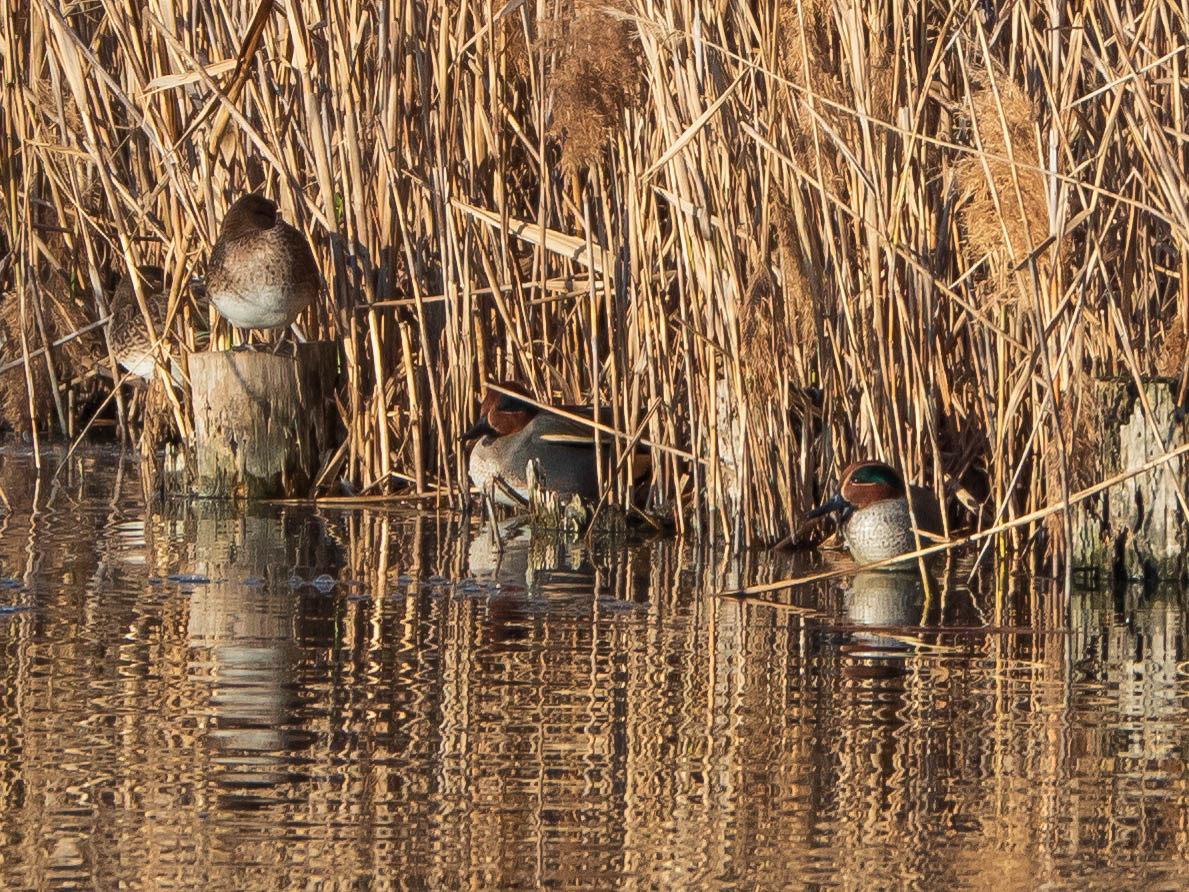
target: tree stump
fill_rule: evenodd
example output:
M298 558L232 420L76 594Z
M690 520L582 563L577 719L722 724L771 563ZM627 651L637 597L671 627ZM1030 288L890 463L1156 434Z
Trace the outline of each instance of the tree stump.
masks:
M204 497L253 499L307 495L330 437L336 372L336 352L332 342L299 343L290 356L240 350L191 354L189 361L193 403L197 492Z
M1110 571L1116 580L1183 580L1189 568L1185 553L1186 535L1189 529L1178 500L1177 487L1186 488L1186 464L1179 458L1146 473L1137 475L1082 503L1072 513L1075 567ZM1145 416L1134 380L1100 380L1097 385L1098 408L1103 425L1097 452L1099 480L1136 468L1186 442L1186 427L1175 407L1177 380L1152 378L1142 385L1156 423L1152 424Z

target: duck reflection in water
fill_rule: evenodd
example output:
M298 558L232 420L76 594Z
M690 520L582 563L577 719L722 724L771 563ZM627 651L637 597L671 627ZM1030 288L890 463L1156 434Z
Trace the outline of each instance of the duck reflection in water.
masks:
M870 627L871 631L861 630L854 632L852 644L843 649L854 656L897 659L926 649L933 652L949 650L934 640L948 627L985 625L985 621L971 595L969 585L960 581L966 577L966 561L958 565L934 563L922 570L916 566L904 566L891 570L884 568L856 573L843 588L843 611L849 621L859 627Z
M493 525L488 520L473 531L467 552L469 574L487 591L493 593L486 601L493 639L506 642L520 639L536 621L535 617L562 609L579 612L631 608L635 603L627 600L629 565L626 548L596 546L593 554L581 537L561 531L537 529L515 516Z
M493 525L486 521L477 531L468 548L468 564L471 574L480 582L495 585L512 592L526 592L535 600L573 597L589 593L596 583L596 574L582 540L560 531L536 530L520 518L512 517Z
M843 604L846 616L853 624L890 629L901 629L923 625L925 621L926 597L926 579L915 569L891 571L875 570L857 573L843 591ZM881 657L900 658L914 651L906 635L855 632L850 645L843 650L855 657Z

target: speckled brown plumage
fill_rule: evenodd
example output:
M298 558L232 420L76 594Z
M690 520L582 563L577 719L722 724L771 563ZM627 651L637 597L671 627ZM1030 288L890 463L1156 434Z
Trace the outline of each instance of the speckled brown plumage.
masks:
M152 377L155 361L155 353L133 288L131 275L121 279L110 302L110 317L108 335L116 362L132 374L147 380ZM138 268L142 293L157 336L162 336L168 308L168 297L163 270L157 266L143 265Z
M206 285L208 296L225 318L235 326L247 329L285 329L312 302L320 286L320 276L309 243L301 232L279 218L275 203L261 195L249 194L236 201L227 212L207 266Z

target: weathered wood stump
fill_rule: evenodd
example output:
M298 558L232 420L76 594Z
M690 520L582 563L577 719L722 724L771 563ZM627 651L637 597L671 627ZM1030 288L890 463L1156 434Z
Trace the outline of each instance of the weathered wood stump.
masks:
M1161 468L1137 475L1082 503L1072 512L1075 567L1109 571L1116 580L1181 580L1189 571L1184 547L1189 526L1180 507L1177 488L1186 489L1186 464L1178 457ZM1144 392L1151 408L1154 424L1147 418L1134 381L1116 379L1096 382L1098 406L1103 426L1096 455L1100 480L1137 467L1186 442L1186 427L1175 406L1177 380L1153 379L1144 382Z
M286 349L286 355L238 350L192 354L189 360L193 399L197 492L205 497L250 499L306 495L318 469L323 450L329 446L336 365L335 347L329 342L298 344L295 351Z

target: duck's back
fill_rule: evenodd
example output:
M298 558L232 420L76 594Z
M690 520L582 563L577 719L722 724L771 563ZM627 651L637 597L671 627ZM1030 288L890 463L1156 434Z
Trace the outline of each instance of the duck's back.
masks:
M119 282L110 304L109 337L114 355L118 363L133 375L147 379L152 377L155 364L155 354L132 283L131 276L127 275ZM159 267L145 265L140 268L141 290L157 336L162 336L168 304L168 295L164 285L164 271Z
M544 479L544 488L556 492L564 498L576 493L585 500L595 500L599 495L595 452L591 428L543 411L517 433L483 440L472 449L469 464L470 477L481 490L489 489L495 477L499 477L523 498L528 497L527 464L535 460ZM510 500L503 498L496 486L496 500L508 505Z

